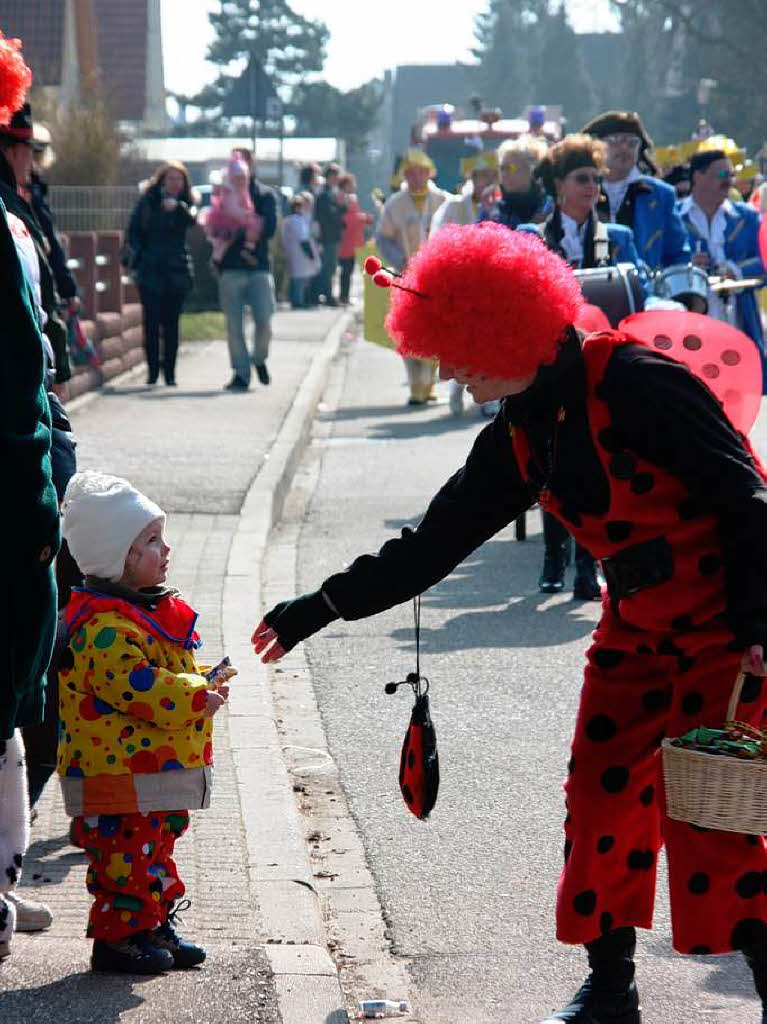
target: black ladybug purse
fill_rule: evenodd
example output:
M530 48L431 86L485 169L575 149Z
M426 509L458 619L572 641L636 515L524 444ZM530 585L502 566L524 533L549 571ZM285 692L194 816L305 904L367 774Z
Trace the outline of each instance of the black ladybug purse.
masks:
M420 674L420 596L414 598L414 611L416 646L416 671L408 674L403 681L387 683L384 690L388 694L394 694L399 686L410 685L416 698L403 742L400 761L399 783L403 798L408 808L417 818L424 820L428 817L436 802L439 786L439 765L436 735L430 712L429 701L429 680Z

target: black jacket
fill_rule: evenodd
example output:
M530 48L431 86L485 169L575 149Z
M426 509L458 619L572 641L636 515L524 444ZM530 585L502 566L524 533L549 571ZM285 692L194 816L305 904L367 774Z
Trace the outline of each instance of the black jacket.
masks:
M340 201L335 190L326 185L320 191L316 199L315 215L320 231L320 243L325 244L334 244L338 242L343 234L344 224L344 215L347 210L346 204Z
M66 264L67 258L56 230L53 215L48 202L48 185L33 171L30 188L32 209L48 244L48 258L60 297L65 300L75 297L78 291L76 281Z
M68 350L66 328L59 314L61 304L54 277L48 257L48 243L32 208L18 193L16 179L13 171L2 153L0 153L0 197L8 212L14 214L23 221L32 236L37 253L40 271L41 305L48 318L44 331L51 344L54 354L56 366L56 383L63 383L70 379L71 375Z
M138 287L157 293L172 292L184 294L191 290L193 283L192 261L186 243L187 232L195 221L195 210L185 202L178 201L174 211L165 211L162 206L163 197L160 188L152 187L140 198L130 218L127 240L133 254L133 269Z
M557 456L550 483L555 495L577 513L603 515L609 503L609 483L593 443L586 410L586 377L578 336L574 333L556 363L539 371L534 385L521 395L504 399L499 414L478 436L465 463L434 496L417 530L405 529L373 555L359 556L346 571L327 578L321 589L340 616L349 621L375 614L425 591L446 576L473 551L536 502L539 484L524 482L512 452L509 427L524 425L537 464L543 465L551 448L559 406L566 406L567 416L557 431ZM693 375L642 345L619 346L610 358L600 389L623 447L672 473L686 486L695 502L718 518L726 572L727 621L742 646L767 642L767 489L750 456L713 395Z

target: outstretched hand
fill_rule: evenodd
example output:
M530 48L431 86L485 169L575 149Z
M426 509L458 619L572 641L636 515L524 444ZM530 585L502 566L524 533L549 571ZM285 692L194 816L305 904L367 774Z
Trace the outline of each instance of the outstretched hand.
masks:
M276 632L262 620L256 628L251 638L256 656L260 655L263 663L275 662L281 659L286 653L279 641Z

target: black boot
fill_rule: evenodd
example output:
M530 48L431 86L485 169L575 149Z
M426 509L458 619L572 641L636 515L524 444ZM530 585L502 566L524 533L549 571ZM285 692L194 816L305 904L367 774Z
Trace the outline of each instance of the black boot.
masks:
M636 934L634 928L619 928L586 945L591 972L568 1006L545 1019L541 1024L622 1024L641 1024L638 993L634 980L634 956L636 944Z
M544 593L560 593L564 588L565 568L569 561L571 538L563 526L549 513L542 511L542 521L545 550L543 566L538 583L540 591Z
M762 1024L767 1024L767 946L755 946L742 949L747 963L753 973L756 990L762 1001Z
M592 601L601 599L601 589L597 575L597 562L590 553L580 545L576 544L575 561L575 577L573 589L573 599Z

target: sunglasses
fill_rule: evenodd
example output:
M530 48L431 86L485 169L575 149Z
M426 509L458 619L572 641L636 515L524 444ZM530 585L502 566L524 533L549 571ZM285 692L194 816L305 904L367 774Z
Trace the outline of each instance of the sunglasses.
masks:
M604 141L609 144L614 146L623 145L633 149L638 149L641 144L641 140L638 136L626 133L617 133L605 136Z
M600 186L602 182L602 178L597 174L584 171L576 171L566 176L575 183L582 186L595 184L594 185Z

